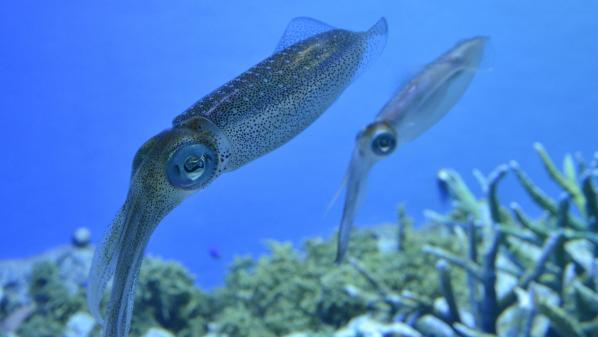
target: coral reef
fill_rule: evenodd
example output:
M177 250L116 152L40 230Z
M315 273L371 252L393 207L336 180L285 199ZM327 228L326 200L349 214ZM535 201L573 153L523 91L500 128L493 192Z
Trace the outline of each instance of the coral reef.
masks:
M434 272L433 257L420 253L422 244L434 244L456 253L456 245L436 234L416 235L402 211L403 239L396 238L389 240L388 233L397 229L396 225L379 227L374 230L364 230L356 232L355 243L350 249L351 256L369 269L377 280L374 284L350 265L336 266L333 262L336 248L334 240L313 239L306 241L300 250L293 249L290 243L269 242L270 253L256 260L239 256L232 265L224 287L207 294L195 286L193 276L178 263L151 257L144 261L141 271L132 326L131 336L145 336L153 328L165 329L180 337L221 336L282 336L296 331L329 336L358 316L368 314L380 316L380 320L386 320L393 303L380 296L378 287L398 292L403 290L417 292L427 300L441 295L432 281L425 276ZM82 292L71 295L65 290L54 261L40 262L29 281L30 289L29 294L34 301L42 303L18 330L18 336L62 336L66 325L75 316L86 310ZM97 335L98 326L91 335Z
M63 322L66 322L70 316L74 314L84 306L85 301L83 291L73 295L69 294L68 288L61 282L58 267L54 264L50 262L40 262L33 267L31 278L29 285L29 294L34 304L35 308L31 319L25 321L23 325L18 329L19 336L25 337L50 336L55 336L62 333ZM42 321L38 320L41 316L45 319Z
M486 195L482 200L476 199L456 171L442 170L438 177L442 186L447 190L454 204L453 210L448 216L429 212L431 219L437 223L453 229L455 237L460 239L467 249L457 255L434 246L425 246L423 251L439 258L438 273L444 301L447 305L444 312L428 312L431 316L439 320L447 331L456 336L598 336L598 330L595 326L597 290L595 253L598 249L596 237L597 197L593 181L596 175L596 163L586 164L580 156L576 163L570 154L564 158L563 172L559 171L541 144L536 144L535 148L549 175L564 191L558 201L551 198L532 182L516 162L500 166L487 178L478 173L478 178ZM539 219L531 219L516 202L507 209L500 204L497 189L500 182L511 170L531 198L544 212ZM470 302L463 306L455 303L451 279L447 273L452 269L464 270L466 275ZM472 314L473 322L466 322L460 315L461 309Z
M20 260L12 260L0 261L0 317L3 317L15 309L26 305L32 301L29 295L29 284L31 279L34 266L40 263L48 262L54 264L58 269L58 276L71 295L75 293L85 285L87 275L91 262L93 251L89 246L79 242L77 246L61 246L33 257ZM73 241L77 240L75 234L72 239Z
M144 261L142 265L135 303L135 308L132 327L132 335L141 336L151 327L160 327L175 333L181 337L196 337L203 336L207 329L207 323L212 319L213 307L212 299L195 286L193 275L177 262L168 262L158 258L149 258Z
M390 308L387 300L378 296L377 290L368 279L360 276L360 272L348 265L334 266L335 244L332 240L313 239L305 242L301 250L294 250L289 243L269 242L270 254L255 261L249 258L239 258L234 262L224 287L214 294L217 304L224 308L216 318L213 331L223 336L280 336L296 331L310 331L328 335L349 322L352 318L368 313L387 313ZM394 291L405 290L419 290L429 298L439 295L433 286L422 284L426 274L433 272L432 259L420 253L417 245L407 245L400 253L398 249L383 254L378 248L378 238L372 230L358 231L354 241L358 243L351 247L351 256L362 261L376 273L377 286ZM453 249L448 241L442 247ZM399 276L399 270L410 270ZM437 238L432 235L427 238Z
M326 336L343 337L374 336L441 337L589 337L598 336L598 270L595 256L598 251L598 198L594 184L598 160L587 163L580 157L566 156L561 172L541 145L534 146L549 176L564 192L557 199L551 198L536 185L516 162L500 166L488 176L475 172L484 193L481 198L476 196L456 171L444 169L438 173L438 183L452 205L448 215L427 211L428 224L414 228L403 206L398 209L397 224L381 225L356 231L350 245L347 264L334 265L335 239L311 238L297 250L290 243L268 242L269 253L258 258L237 257L231 265L224 286L211 292L204 292L195 286L193 276L180 264L151 257L144 261L139 280L131 336L222 337ZM86 312L81 281L66 281L63 259L36 259L28 268L26 297L0 298L0 322L21 337L96 336L99 328ZM501 205L498 189L507 175L514 176L542 213L535 219L516 204ZM13 282L11 286L21 289L23 284Z
M21 260L0 261L0 333L7 334L20 330L20 336L54 336L57 331L61 337L64 322L75 309L82 307L84 302L82 291L91 261L93 250L84 243L80 241L78 246L61 246L34 257Z

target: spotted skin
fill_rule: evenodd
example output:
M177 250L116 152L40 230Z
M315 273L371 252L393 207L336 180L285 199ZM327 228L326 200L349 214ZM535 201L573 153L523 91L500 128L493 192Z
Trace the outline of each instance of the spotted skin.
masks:
M294 45L275 54L258 64L198 102L173 122L176 128L195 116L203 116L220 128L230 141L233 155L227 169L232 170L284 144L308 126L328 108L352 80L361 64L366 48L367 33L355 33L344 30L336 29L313 37Z
M314 121L342 92L365 67L370 59L383 48L386 34L386 22L382 19L369 32L357 33L335 29L315 35L281 50L204 98L174 120L173 126L150 139L139 149L134 159L129 192L125 202L100 246L96 249L90 273L87 292L90 311L103 326L103 337L124 337L128 335L135 295L136 282L146 246L153 232L165 216L191 194L205 187L222 173L233 170L287 142ZM107 319L103 320L100 305L106 285L113 276L114 278L106 313Z
M175 188L169 183L164 170L164 164L172 152L183 144L190 142L200 142L204 144L215 144L210 136L204 133L182 128L174 130L167 130L148 140L138 151L133 162L133 169L130 187L126 201L115 218L108 233L94 255L88 283L88 299L90 310L97 320L104 325L103 336L127 336L132 311L136 281L144 251L151 234L166 214L176 207L193 192ZM113 274L114 280L107 311L107 321L103 321L99 305L106 285Z

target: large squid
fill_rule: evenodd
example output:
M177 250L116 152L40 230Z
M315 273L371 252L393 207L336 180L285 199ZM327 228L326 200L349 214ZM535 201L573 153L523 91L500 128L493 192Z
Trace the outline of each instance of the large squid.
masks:
M332 27L308 18L296 18L289 24L274 54L202 99L174 120L172 127L156 135L143 144L134 157L129 191L125 202L113 222L101 245L96 250L89 277L88 288L88 305L93 315L103 326L103 337L123 337L128 334L132 312L136 282L146 246L153 231L166 215L190 195L205 187L222 173L234 170L286 143L307 127L335 101L343 91L382 51L386 43L387 29L386 21L382 18L366 32L352 32ZM106 312L107 319L103 320L100 305L107 284L112 277L113 282Z
M338 237L336 262L340 263L345 257L355 216L359 205L364 196L368 174L374 164L393 153L396 147L416 138L441 119L457 102L467 89L479 67L487 39L482 36L463 41L428 65L389 100L378 114L374 122L370 124L358 134L346 178L347 189Z

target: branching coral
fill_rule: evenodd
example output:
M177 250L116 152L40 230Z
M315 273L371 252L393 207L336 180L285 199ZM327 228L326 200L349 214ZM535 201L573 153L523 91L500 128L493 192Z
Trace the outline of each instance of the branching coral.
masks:
M431 310L429 314L442 321L459 336L598 336L594 321L598 312L597 301L596 262L595 255L598 245L596 238L597 196L593 183L596 172L596 163L588 166L578 156L578 166L570 155L565 156L562 172L558 170L542 145L536 143L535 148L549 176L565 191L557 202L534 184L516 162L511 162L510 167L501 166L487 178L479 178L486 193L485 199L477 200L456 172L442 169L439 178L451 197L455 209L448 215L430 214L433 221L453 229L456 237L461 237L468 251L457 255L434 246L423 247L425 252L437 257L440 282L447 308L442 314ZM509 211L498 202L497 187L510 168L529 196L546 213L539 219L531 220L517 204L512 204ZM460 317L448 273L449 265L467 273L470 303L461 309L473 314L474 322L466 322ZM483 251L480 257L478 251L481 247Z

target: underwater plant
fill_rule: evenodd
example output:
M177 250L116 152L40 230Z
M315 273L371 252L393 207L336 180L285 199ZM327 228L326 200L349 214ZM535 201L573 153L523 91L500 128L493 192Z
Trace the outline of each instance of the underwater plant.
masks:
M239 256L231 266L224 287L208 293L201 291L195 284L194 277L179 263L152 257L146 258L141 268L135 305L137 309L132 317L131 336L145 336L151 328L165 329L179 337L230 336L241 337L266 336L280 336L297 331L304 331L328 337L357 316L369 313L385 318L389 305L378 297L376 288L349 265L338 267L334 264L336 243L334 239L325 240L317 238L306 241L299 250L289 244L272 241L268 243L270 253L256 260ZM381 238L387 238L387 234L366 229L355 232L357 244L350 247L351 256L358 259L379 279L378 283L393 291L405 290L420 293L422 298L431 299L441 295L432 282L422 282L426 275L434 272L433 257L419 253L422 244L435 244L455 253L456 246L436 235L416 235L403 211L401 211L404 241L400 248L397 239L380 249ZM56 266L52 261L39 266L30 281L31 295L40 304L18 332L19 337L62 336L69 318L86 310L82 288L70 298L58 276ZM97 325L91 336L98 336L102 333ZM399 270L407 271L399 274Z
M142 336L150 327L160 327L168 330L180 336L188 337L203 336L207 330L207 324L212 317L213 308L212 299L195 285L195 279L188 270L178 263L173 261L165 261L155 257L144 260L141 268L138 289L135 306L139 309L134 313L132 321L132 335Z
M33 268L29 286L29 295L33 303L33 310L30 316L19 328L17 332L20 337L49 337L62 336L64 325L70 316L84 307L85 299L83 290L81 289L72 296L60 278L58 266L54 263L50 262L38 262Z
M347 263L339 266L334 263L336 252L336 240L311 239L306 241L300 250L295 249L288 243L268 242L270 254L261 257L256 261L250 258L237 257L227 276L225 286L214 294L216 303L226 309L216 315L215 332L220 336L235 336L242 337L257 336L257 330L261 336L280 336L299 331L314 335L330 336L354 318L367 313L387 320L395 305L390 298L380 296L381 288L391 292L407 292L418 293L421 298L429 301L441 295L435 282L426 277L435 271L432 256L421 253L421 244L435 244L455 253L457 248L448 236L435 235L434 229L421 229L422 235L412 229L407 219L401 211L404 228L401 241L398 236L382 249L380 243L387 238L388 229L394 230L397 226L379 228L382 232L366 229L355 231L353 240L360 243L349 246L350 256L368 269L369 278L362 277L362 273ZM231 317L244 318L236 320Z
M200 290L195 284L194 277L179 263L152 257L145 259L141 269L136 304L139 309L135 314L132 321L132 336L144 336L150 328L159 327L175 333L181 337L200 337L205 335L208 323L214 311L212 298ZM86 312L85 291L81 286L73 295L68 290L60 276L56 261L43 261L34 265L29 282L29 296L32 302L32 310L16 332L19 337L62 337L68 321L78 314ZM99 336L101 331L96 327L91 336Z

